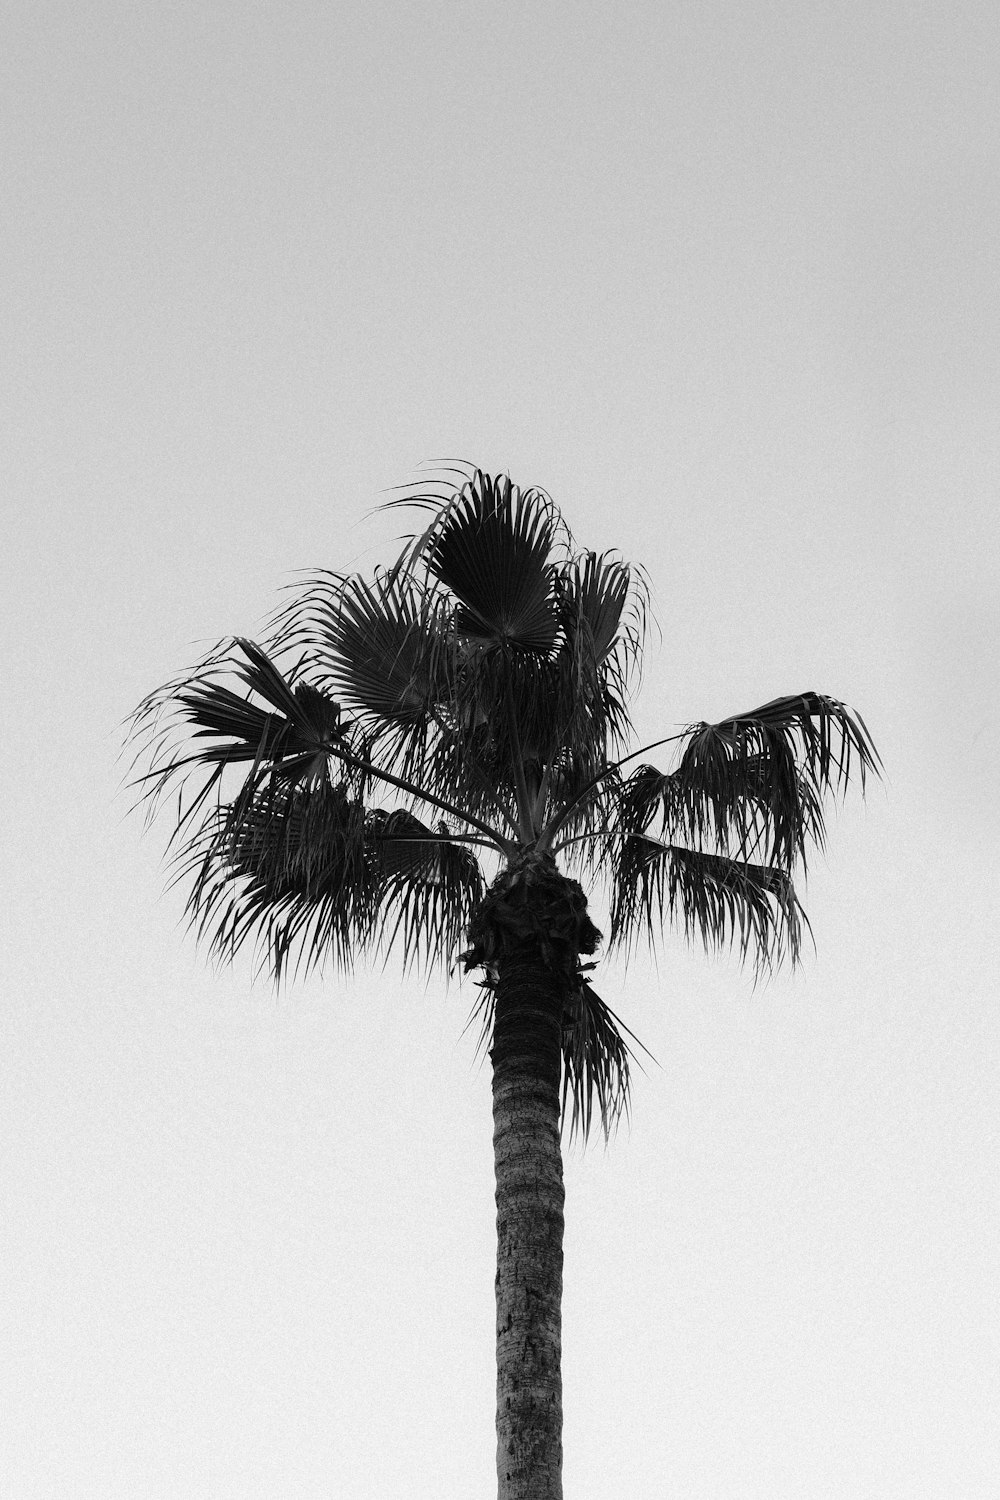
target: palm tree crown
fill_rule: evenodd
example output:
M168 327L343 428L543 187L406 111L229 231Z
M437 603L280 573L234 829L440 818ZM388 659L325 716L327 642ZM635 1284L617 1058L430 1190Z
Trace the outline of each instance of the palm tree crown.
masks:
M614 554L579 550L556 504L542 491L462 468L391 503L423 510L427 524L411 536L393 564L370 577L322 572L298 588L272 621L264 646L236 637L145 700L134 718L151 804L180 782L173 852L196 930L224 957L252 938L274 976L330 958L345 966L364 953L398 948L404 961L481 968L484 1038L490 1036L499 957L514 944L532 941L562 986L563 1115L587 1134L596 1105L605 1131L628 1100L629 1035L586 978L599 938L576 875L604 882L610 901L609 946L625 949L657 934L670 916L712 948L730 943L762 969L799 953L805 919L791 879L809 844L824 844L823 796L879 768L879 759L862 720L833 699L806 691L714 724L698 723L657 743L676 747L674 769L660 772L635 749L628 703L641 663L648 613L646 576Z

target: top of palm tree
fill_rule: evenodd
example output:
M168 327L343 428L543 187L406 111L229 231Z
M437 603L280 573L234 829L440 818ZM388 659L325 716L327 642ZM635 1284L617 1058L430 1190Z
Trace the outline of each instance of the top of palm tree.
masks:
M804 917L791 878L809 843L824 844L823 796L880 767L864 722L835 700L807 691L713 724L698 723L657 743L677 749L673 769L660 772L635 744L628 704L639 674L650 610L645 573L616 555L579 549L556 505L546 493L464 466L389 503L425 516L391 565L364 576L321 571L297 587L273 619L263 646L234 637L142 702L131 726L146 772L138 779L153 809L173 787L178 793L172 849L178 878L190 883L189 910L198 932L224 957L254 937L263 963L279 979L291 960L306 968L329 957L346 965L364 951L400 949L404 961L485 966L488 1016L491 956L481 941L462 947L498 867L509 881L558 867L599 878L610 892L610 945L628 949L642 936L652 940L672 914L711 948L732 943L761 969L799 954ZM578 966L587 939L574 929L564 1054L575 1122L587 1129L595 1089L604 1123L626 1096L628 1044Z

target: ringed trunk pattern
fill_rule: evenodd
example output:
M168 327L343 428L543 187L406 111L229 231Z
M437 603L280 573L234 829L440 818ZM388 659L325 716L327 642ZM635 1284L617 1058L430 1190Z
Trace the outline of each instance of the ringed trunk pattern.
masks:
M498 963L492 1058L497 1224L496 1324L497 1338L497 1448L498 1500L562 1500L561 1314L564 1192L559 1126L560 1036L563 997L559 980L545 964L538 944L530 941Z

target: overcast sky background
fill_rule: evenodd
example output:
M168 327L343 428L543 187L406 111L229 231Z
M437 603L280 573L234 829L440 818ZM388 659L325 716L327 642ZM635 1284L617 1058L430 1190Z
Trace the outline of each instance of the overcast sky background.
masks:
M997 874L1000 108L1000 11L974 3L392 4L43 4L8 7L0 56L3 198L3 843L1 1492L5 1500L286 1500L413 1495L458 1500L494 1492L493 1200L489 1078L463 1028L474 990L371 973L273 992L252 982L250 960L215 975L181 929L182 895L163 892L164 823L146 839L119 792L120 723L139 698L227 632L256 632L295 568L367 566L386 556L399 523L365 514L426 460L457 456L550 490L585 545L619 548L649 570L658 618L636 723L646 739L807 688L837 695L865 716L887 764L887 782L838 813L805 892L819 952L766 986L670 936L657 963L603 964L597 986L660 1061L636 1080L632 1129L568 1160L564 1355L566 1500L905 1500L938 1494L992 1500L998 1486Z

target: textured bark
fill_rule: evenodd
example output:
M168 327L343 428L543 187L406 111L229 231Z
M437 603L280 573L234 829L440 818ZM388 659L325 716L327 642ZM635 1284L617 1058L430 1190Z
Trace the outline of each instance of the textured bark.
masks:
M498 1500L562 1500L561 1314L564 1192L559 1127L560 1031L562 988L536 945L529 942L518 953L506 955L497 966L496 1007L492 1050L497 1226L497 1446Z

